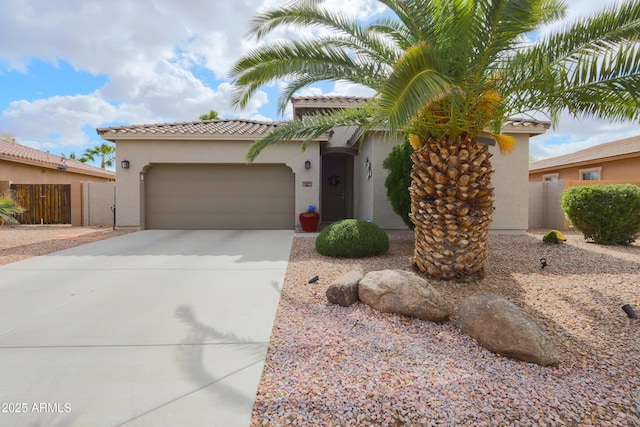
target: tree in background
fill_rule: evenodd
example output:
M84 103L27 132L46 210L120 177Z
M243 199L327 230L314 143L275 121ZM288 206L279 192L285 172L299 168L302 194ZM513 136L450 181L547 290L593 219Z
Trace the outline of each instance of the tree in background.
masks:
M213 110L210 110L209 113L199 116L199 120L214 120L219 118L217 112Z
M107 143L103 143L87 149L86 149L79 161L84 162L95 162L100 158L101 168L105 170L108 165L110 167L114 165L115 159L115 147L112 145Z
M352 108L297 118L273 130L251 146L247 157L250 162L268 145L289 141L300 141L303 149L316 138L338 126L360 126L364 135L373 130L385 129L393 139L406 132L415 151L412 156L411 217L415 227L414 264L432 276L448 279L484 277L488 253L488 233L493 211L493 197L491 154L483 140L495 140L504 154L512 150L516 139L502 134L502 127L509 117L543 113L555 124L562 110L576 117L638 122L640 115L640 1L630 0L617 2L600 12L567 24L545 36L540 30L566 16L566 4L559 0L378 0L389 12L378 20L363 22L324 6L324 1L302 0L259 12L251 23L250 34L264 43L235 62L230 74L234 81L234 104L244 108L260 87L285 81L278 104L283 112L296 92L317 82L348 82L369 87L376 93L369 101ZM313 36L305 38L273 39L284 28Z

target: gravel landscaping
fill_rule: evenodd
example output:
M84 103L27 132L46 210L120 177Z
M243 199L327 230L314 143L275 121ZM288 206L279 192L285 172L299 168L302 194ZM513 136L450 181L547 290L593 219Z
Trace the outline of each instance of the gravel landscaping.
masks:
M391 247L386 255L356 260L323 257L314 250L314 238L295 237L265 366L253 412L252 426L318 425L327 426L563 426L640 426L640 321L628 318L620 306L630 302L640 313L640 245L607 247L585 242L579 233L567 233L568 242L560 245L542 243L543 230L535 230L523 236L490 235L490 256L485 281L472 283L431 282L448 299L453 314L447 323L438 324L381 313L359 302L348 308L327 304L325 292L332 280L351 270L370 271L394 268L412 270L413 235L409 232L389 232ZM481 291L502 295L531 314L558 347L562 362L558 367L543 367L514 360L486 351L457 329L457 305L462 298ZM549 265L542 270L539 259L546 258ZM317 274L321 279L309 285L308 280Z
M411 271L412 232L389 232L391 248L386 255L356 260L328 258L315 252L313 237L295 237L265 365L254 408L251 426L502 426L640 426L640 321L628 318L620 306L629 302L640 315L640 245L606 247L585 242L579 233L566 233L567 243L558 245L542 243L543 230L534 230L523 236L489 236L490 253L486 280L470 283L430 281L450 304L451 319L442 325L378 312L359 302L348 308L327 304L325 292L332 280L352 270L369 271L396 268ZM545 367L516 361L485 350L459 331L457 307L463 297L481 292L500 294L531 314L557 345L562 361L558 367ZM5 226L0 229L0 265L127 233L121 229L60 226ZM539 259L546 258L549 265L542 270ZM320 280L308 284L309 279L317 274Z
M69 225L23 225L11 226L6 224L0 228L0 265L3 265L89 243L95 241L117 236L131 232L128 230L112 230L112 227L73 227Z

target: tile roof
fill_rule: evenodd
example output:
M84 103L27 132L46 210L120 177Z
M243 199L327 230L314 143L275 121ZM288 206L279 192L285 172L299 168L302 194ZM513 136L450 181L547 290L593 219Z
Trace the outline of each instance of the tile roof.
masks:
M612 158L622 156L636 155L640 158L640 135L611 142L598 145L572 153L529 163L529 171L533 171L551 168L556 168L568 165Z
M347 104L364 102L372 99L368 97L344 96L296 96L291 99L292 105L301 102L326 103L347 103Z
M93 166L80 162L29 147L19 144L15 140L7 141L0 138L0 160L2 160L19 163L38 165L57 169L61 165L66 164L67 168L66 171L110 178L115 179L115 172Z
M514 118L510 118L505 121L504 126L508 126L515 129L520 128L527 130L541 130L544 132L550 128L550 121L541 121L532 119ZM534 133L540 133L539 131Z
M141 136L156 135L178 135L191 134L237 136L250 136L263 135L274 129L283 122L267 122L237 119L217 119L213 120L186 122L155 124L149 124L122 126L103 128L97 129L98 134L107 139L116 135L137 135Z

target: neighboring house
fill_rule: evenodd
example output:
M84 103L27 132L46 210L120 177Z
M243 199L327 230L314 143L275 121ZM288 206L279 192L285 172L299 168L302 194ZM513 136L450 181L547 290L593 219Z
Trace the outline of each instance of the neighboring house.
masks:
M569 229L571 225L561 208L561 200L563 191L567 188L580 185L607 184L622 184L627 183L640 185L640 136L628 138L598 145L569 154L533 162L529 164L530 197L529 202L530 207L529 218L530 227L536 228Z
M640 136L633 137L598 145L569 154L529 163L529 181L534 182L567 180L592 181L615 181L640 182Z
M19 219L24 223L70 223L74 225L82 225L82 182L106 182L115 180L115 172L101 169L84 163L18 144L15 140L9 141L0 139L0 196L17 196L18 200L27 210Z
M369 218L385 229L403 229L407 227L393 210L387 198L384 183L387 173L381 165L397 141L388 141L383 133L373 133L362 138L357 128L337 128L311 143L305 151L301 151L299 143L284 143L266 148L252 164L247 164L246 157L249 145L283 122L262 122L238 119L222 119L208 121L124 126L96 129L102 138L116 143L118 189L116 198L118 227L148 229L299 229L298 213L305 212L310 204L318 206L322 222L327 223L346 218ZM491 147L495 169L496 207L492 230L504 232L523 232L528 227L527 168L530 136L543 133L549 128L547 123L522 120L512 120L505 124L504 132L514 136L518 142L512 154L503 157L495 147ZM295 116L350 106L365 99L352 97L295 97L292 102Z

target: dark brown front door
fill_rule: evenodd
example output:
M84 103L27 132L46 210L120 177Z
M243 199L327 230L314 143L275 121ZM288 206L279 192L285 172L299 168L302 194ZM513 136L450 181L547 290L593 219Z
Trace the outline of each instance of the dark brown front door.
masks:
M341 153L327 153L322 156L322 197L321 220L324 222L332 222L352 217L353 213L353 156Z

